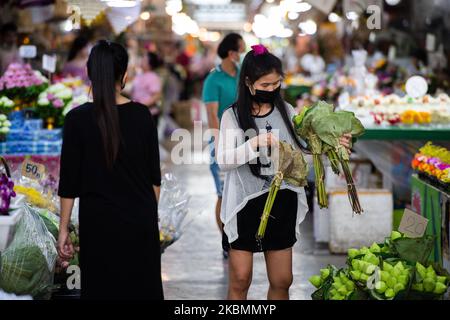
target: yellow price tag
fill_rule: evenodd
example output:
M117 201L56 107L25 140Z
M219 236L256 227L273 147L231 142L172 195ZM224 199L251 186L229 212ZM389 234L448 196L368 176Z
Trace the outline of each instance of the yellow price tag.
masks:
M44 177L45 171L46 169L44 165L37 163L34 162L30 160L25 160L22 165L22 176L27 177L34 180L39 180Z

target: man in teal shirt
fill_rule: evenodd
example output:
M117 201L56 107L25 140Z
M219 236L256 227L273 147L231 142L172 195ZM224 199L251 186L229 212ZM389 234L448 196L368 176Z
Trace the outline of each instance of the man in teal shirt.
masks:
M229 33L221 42L218 47L218 54L222 61L207 77L204 83L202 97L207 109L209 128L218 131L221 117L224 111L236 101L239 70L239 65L241 60L241 56L245 51L245 43L242 37L238 34L234 33ZM217 224L221 232L223 232L223 226L220 217L220 211L224 178L215 159L215 151L214 142L217 143L218 137L214 136L211 142L211 161L210 168L214 178L218 199L216 205L216 218ZM224 250L224 258L227 258L227 254Z

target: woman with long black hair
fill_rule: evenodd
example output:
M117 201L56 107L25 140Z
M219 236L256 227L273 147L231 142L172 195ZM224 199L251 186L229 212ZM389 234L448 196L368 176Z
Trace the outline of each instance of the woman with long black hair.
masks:
M281 61L263 46L258 44L245 56L240 73L237 102L224 112L221 120L217 160L221 169L227 172L224 188L221 212L221 219L224 224L223 249L229 251L229 280L228 299L247 299L247 293L251 283L253 264L253 252L264 252L269 283L267 299L288 299L290 286L293 280L292 269L292 248L299 236L299 226L308 211L304 188L293 186L283 182L272 209L265 235L262 241L257 241L256 235L267 197L274 171L271 167L269 154L266 150L277 146L280 140L285 141L297 149L305 151L304 143L297 138L292 125L292 118L295 114L293 107L287 104L281 97L280 90L283 74ZM346 135L341 140L341 144L348 148L350 136Z
M58 252L63 261L71 258L74 249L69 236L68 227L75 197L80 198L79 221L81 283L81 298L92 299L163 299L163 293L161 277L161 262L157 210L157 197L161 180L157 131L151 115L146 107L138 103L130 101L120 94L125 85L127 75L128 55L125 49L119 44L103 40L93 46L87 65L89 78L92 85L93 103L87 103L67 113L64 127L60 174L59 195L61 199L61 218L58 245Z

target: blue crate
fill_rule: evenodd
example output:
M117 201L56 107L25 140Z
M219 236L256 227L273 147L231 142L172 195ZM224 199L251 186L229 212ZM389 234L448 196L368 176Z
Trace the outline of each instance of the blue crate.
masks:
M7 147L6 142L2 142L1 144L0 142L0 155L5 155L7 152Z
M41 130L43 127L43 120L41 119L28 119L30 120L25 120L23 124L23 128L21 129L28 131L34 131Z
M62 139L57 141L10 141L6 142L6 148L7 154L31 154L35 155L44 154L60 154L62 143Z
M62 136L62 129L46 130L43 129L31 131L20 129L11 129L7 137L7 141L56 141L61 140Z

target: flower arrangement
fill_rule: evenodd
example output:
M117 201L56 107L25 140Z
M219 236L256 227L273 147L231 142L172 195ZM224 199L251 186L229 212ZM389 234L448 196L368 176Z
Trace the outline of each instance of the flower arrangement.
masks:
M11 123L4 114L0 114L0 141L4 140L4 139L9 132L10 131Z
M10 99L6 96L1 96L0 99L0 113L4 114L8 114L13 110L14 106L15 105L13 100Z
M14 190L14 184L9 175L9 169L5 160L1 157L0 158L0 159L2 163L5 168L6 173L0 173L0 215L7 215L9 211L11 198L16 197L16 194Z
M53 126L60 127L63 125L64 115L64 110L71 101L73 96L73 90L61 83L59 83L50 86L44 91L39 95L37 103L36 112L40 118L47 122L47 128L52 130Z
M31 187L20 185L14 186L14 191L19 194L25 195L27 203L35 207L46 209L52 212L58 212L57 208L53 200L50 192L44 195L44 192L40 191L35 188L30 186Z
M436 178L439 182L447 185L447 188L450 187L450 151L446 148L434 145L430 141L426 145L419 149L419 152L415 156L411 164L413 169L420 173L424 173L431 177Z
M12 63L8 67L6 71L0 79L0 94L5 95L9 98L16 101L16 106L22 105L22 108L27 107L27 103L31 102L48 86L48 80L44 77L38 71L34 71L29 64Z

